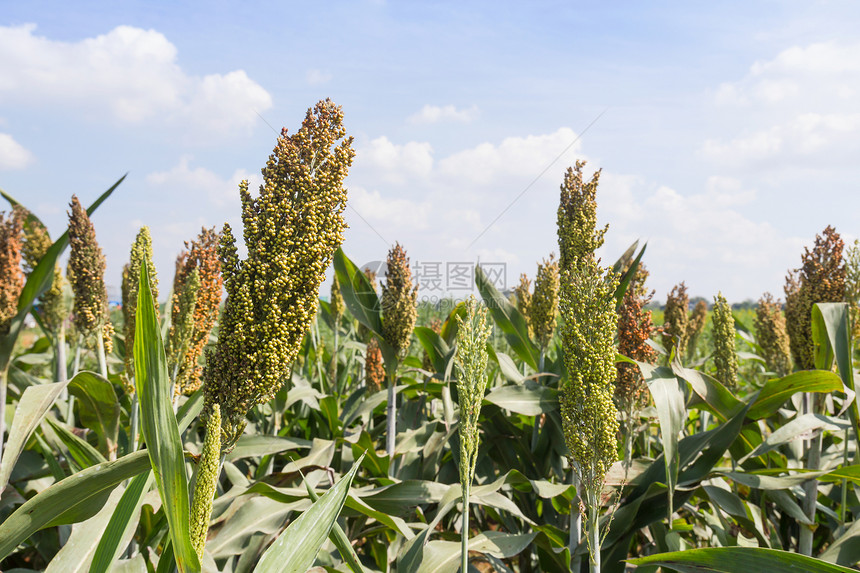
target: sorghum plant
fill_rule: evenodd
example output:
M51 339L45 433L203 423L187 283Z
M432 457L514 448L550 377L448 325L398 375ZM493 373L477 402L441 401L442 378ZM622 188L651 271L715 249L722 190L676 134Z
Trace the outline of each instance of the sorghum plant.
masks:
M786 331L786 326L780 303L769 293L765 293L759 301L756 310L755 327L757 340L762 352L762 356L768 368L780 378L791 372L791 359L788 335Z
M466 303L466 320L457 315L458 325L456 355L458 400L459 406L459 425L460 449L459 472L462 491L463 514L461 532L461 571L468 571L469 501L471 483L474 476L480 439L478 431L478 420L488 380L486 369L488 360L486 344L492 329L487 322L487 312L485 307L472 296Z
M828 226L821 235L816 236L814 247L811 251L807 248L802 257L802 266L789 274L786 278L786 307L785 312L792 356L795 364L800 369L805 370L814 369L811 317L812 306L819 302L842 302L845 298L846 270L842 255L844 243L833 227Z
M113 327L108 316L108 303L106 287L104 282L105 258L96 240L95 230L86 211L81 205L77 197L73 195L70 207L68 232L70 251L68 266L74 297L74 323L81 337L95 337L101 375L107 378L107 369L105 353L110 351L112 344Z
M403 247L398 243L389 251L387 259L386 281L382 288L381 304L382 308L382 326L384 339L395 351L399 359L408 351L417 315L416 301L418 285L413 286L409 260ZM388 384L386 452L393 459L396 434L396 375L392 369Z
M543 358L555 331L560 286L559 265L552 253L548 259L539 264L535 281L534 293L529 304L529 322L532 328Z
M736 388L738 380L738 359L735 348L735 335L734 320L731 309L723 295L719 292L715 298L713 313L713 325L714 361L716 369L716 377L725 386L731 389Z
M12 320L17 314L18 310L17 306L19 297L24 284L24 276L21 267L21 234L23 223L23 210L15 209L7 216L0 211L0 335L8 334ZM6 399L8 384L8 370L10 361L6 359L0 370L0 414L5 414ZM5 428L5 415L0 415L0 458L2 456Z
M385 381L385 372L382 353L376 338L372 337L368 342L366 346L365 361L365 380L368 393L374 393L380 391Z
M693 358L695 354L699 336L701 335L705 328L707 322L708 308L706 301L700 299L694 307L690 315L687 328L687 337L686 352L688 359Z
M513 290L514 300L515 305L525 320L529 330L529 335L533 337L533 330L530 320L531 282L525 273L521 273L519 282Z
M189 394L200 388L202 377L200 360L218 316L223 284L221 265L218 254L219 233L213 229L203 228L195 241L185 243L185 249L177 259L174 279L172 309L173 323L168 341L168 362L174 377L174 390L176 394Z
M606 471L617 459L617 411L613 402L614 384L616 378L614 337L618 319L615 307L614 294L618 281L612 270L601 268L593 252L602 244L606 229L595 231L597 173L588 184L583 185L581 174L582 162L577 162L575 170L569 169L561 190L561 199L558 214L558 231L561 256L561 286L560 309L563 320L561 338L568 377L560 382L560 400L563 429L571 463L581 484L588 533L587 537L592 571L600 571L600 532L599 521L602 493Z
M849 305L851 314L852 332L852 340L860 339L860 240L855 239L854 243L847 249L845 260L846 275L845 284L845 298Z
M121 292L122 296L122 310L124 319L125 353L125 365L128 378L133 377L134 369L134 359L132 350L134 345L135 327L135 321L140 280L141 264L145 260L150 273L150 282L156 314L158 317L158 280L153 260L152 241L149 228L144 226L139 231L131 248L129 263L124 266L122 274ZM128 392L134 392L134 384L130 383L125 385Z
M664 347L670 355L673 348L678 352L686 349L688 330L688 323L689 299L686 286L684 282L674 287L668 295L664 313L664 323L660 330Z

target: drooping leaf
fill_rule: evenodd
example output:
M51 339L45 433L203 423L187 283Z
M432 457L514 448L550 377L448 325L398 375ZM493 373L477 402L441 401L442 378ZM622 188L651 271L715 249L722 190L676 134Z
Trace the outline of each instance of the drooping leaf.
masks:
M770 573L795 573L801 571L808 573L849 573L854 570L810 557L785 551L755 547L713 547L665 553L627 560L637 566L660 566L684 573L748 573L756 571L766 571Z
M529 337L527 325L523 316L496 288L478 264L475 268L475 279L477 287L495 322L504 334L507 341L518 357L534 369L538 370L539 350Z
M99 375L91 372L81 371L69 383L68 387L69 393L76 397L80 413L80 419L84 427L91 429L98 435L102 453L107 456L116 451L119 426L120 406L113 386L110 382Z

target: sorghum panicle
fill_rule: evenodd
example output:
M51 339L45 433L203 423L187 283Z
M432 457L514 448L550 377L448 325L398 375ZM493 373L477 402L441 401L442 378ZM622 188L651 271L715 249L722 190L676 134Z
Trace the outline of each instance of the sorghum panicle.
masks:
M134 363L133 352L135 333L135 321L140 279L141 265L145 260L149 271L149 276L156 317L159 313L158 296L158 282L156 270L153 261L152 239L148 227L143 226L139 231L131 247L129 263L124 266L122 274L121 292L122 296L122 310L124 318L124 331L126 352L125 357L126 372L130 377L134 372ZM129 385L129 389L133 391L133 385Z
M487 320L487 312L485 306L472 296L466 303L466 319L457 316L458 326L456 349L457 384L459 412L460 462L460 480L464 487L473 480L479 444L478 422L481 406L488 381L486 369L488 358L486 346L491 330Z
M555 331L559 299L560 280L559 269L559 264L552 253L549 259L545 259L538 267L534 290L529 306L530 323L540 348L545 349L549 346Z
M49 330L56 333L59 329L61 322L65 320L68 314L63 294L64 279L59 264L55 263L51 287L40 296L38 307L35 311ZM31 273L53 243L46 228L34 217L25 217L22 252L25 273Z
M220 472L221 443L222 439L220 406L214 403L206 423L206 430L202 452L198 464L195 488L190 511L190 534L191 542L199 558L202 558L208 531L212 507Z
M385 381L385 374L383 356L376 337L371 337L366 346L365 363L365 379L368 393L373 393L377 392L382 388Z
M335 274L332 282L330 294L330 305L331 313L337 328L340 323L340 321L345 311L345 303L340 289L340 285L336 274Z
M68 234L69 238L70 254L68 264L70 279L74 295L74 323L79 332L87 336L94 335L106 337L106 349L109 353L109 332L112 328L107 317L108 307L107 293L104 280L105 258L97 242L94 228L87 213L81 205L77 197L73 195L70 206Z
M687 328L687 338L686 349L687 355L692 357L695 353L696 347L699 337L704 330L707 322L708 314L708 306L706 302L700 299L694 307L690 315Z
M573 261L593 254L603 243L608 224L602 230L596 231L597 212L596 194L601 170L596 171L588 183L583 183L582 170L586 162L576 160L575 167L567 169L561 189L560 202L557 215L558 233L560 249L560 268L563 270L571 267Z
M635 360L653 364L657 357L657 352L647 343L654 330L650 310L644 309L653 296L653 290L649 293L645 287L648 272L644 266L640 264L623 297L618 316L618 353ZM617 365L617 379L615 389L615 400L619 409L628 413L648 405L650 395L639 368L632 364L620 362Z
M660 330L664 347L668 353L674 348L680 351L687 348L689 300L686 284L682 282L674 287L668 295L664 313L664 323Z
M20 208L13 208L12 212L7 215L0 211L0 334L8 333L11 321L18 313L18 300L24 285L24 274L21 267L22 255L22 231L25 212Z
M738 379L738 359L735 348L735 335L734 320L731 308L722 294L718 293L715 299L713 311L713 325L714 361L716 368L716 378L728 388L736 388Z
M21 249L24 271L27 274L31 273L36 267L41 259L53 243L46 228L35 217L31 217L29 211L23 208L18 207L21 211L21 215L23 226L23 241Z
M762 355L768 368L781 378L791 372L791 361L789 341L785 321L779 301L775 301L770 293L765 293L759 301L756 310L755 327L757 341L762 350Z
M381 304L382 308L382 324L384 339L401 356L405 355L409 347L412 333L417 317L417 310L416 303L418 285L413 286L409 260L403 247L398 243L389 251L387 261L386 280L382 288Z
M846 270L842 255L844 243L833 227L828 226L821 235L817 235L811 252L807 247L802 257L802 266L787 275L785 288L786 302L785 315L792 356L797 367L804 370L814 369L814 359L812 337L811 316L812 305L821 302L841 302L845 300Z
M852 338L856 339L860 337L860 240L856 239L850 248L848 248L845 258L846 277L845 282L845 298L850 307L852 328Z
M185 250L177 257L173 289L172 316L181 318L171 328L168 353L173 356L173 366L178 366L175 383L175 392L189 394L198 389L202 381L202 369L200 360L218 316L223 286L220 261L218 255L219 233L214 229L203 228L195 241L185 243Z
M530 319L531 286L531 282L525 273L521 273L519 283L513 290L513 294L515 298L514 302L516 307L522 315L525 320L528 327L530 336L534 336L533 329Z
M250 408L271 398L288 377L302 340L316 314L319 289L336 248L342 243L345 225L343 217L347 196L343 183L353 159L352 138L346 138L341 108L326 99L309 110L299 131L292 136L284 129L262 173L264 182L256 199L249 194L247 180L240 184L247 258L240 261L230 226L225 224L219 250L227 296L216 349L208 354L204 375L206 411L220 403L224 428L229 429L228 441L237 440L244 426L244 416Z

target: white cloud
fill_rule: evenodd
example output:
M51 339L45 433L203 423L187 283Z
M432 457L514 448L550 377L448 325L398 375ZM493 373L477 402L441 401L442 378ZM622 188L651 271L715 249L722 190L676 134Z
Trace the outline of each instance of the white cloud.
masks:
M385 223L386 235L403 229L418 230L426 230L430 226L431 204L426 201L417 202L408 199L392 197L383 197L379 190L369 191L362 187L352 186L349 190L349 198L350 204L367 223Z
M458 109L454 105L438 106L427 104L418 112L407 118L409 122L415 124L431 124L446 121L451 121L467 123L472 121L478 116L479 112L477 106L472 106L468 108Z
M212 201L219 206L238 204L238 185L243 180L249 180L249 189L253 195L262 182L261 176L256 174L250 174L243 169L237 169L227 178L222 177L212 171L202 167L192 167L190 163L192 158L188 156L183 156L177 165L166 171L149 173L146 177L146 182L151 185L157 186L175 193L179 196L191 196L196 197L200 200Z
M312 69L307 72L306 76L306 80L309 85L314 86L321 85L329 82L333 78L333 74L317 69Z
M101 114L106 109L119 123L136 125L146 121L193 128L198 136L224 135L250 128L257 119L256 113L270 108L273 102L269 93L241 70L202 76L190 75L179 66L177 48L160 32L128 26L119 26L105 34L75 42L56 41L35 34L36 25L0 27L0 102L24 104L35 102L85 110L93 114Z
M374 174L375 178L394 183L401 183L412 176L426 177L434 167L433 149L429 143L411 141L401 145L393 143L387 137L383 136L370 141L368 146L362 146L357 151L357 156L361 158L362 167L371 170Z
M34 160L33 154L20 144L9 134L0 133L0 170L11 170L27 168Z

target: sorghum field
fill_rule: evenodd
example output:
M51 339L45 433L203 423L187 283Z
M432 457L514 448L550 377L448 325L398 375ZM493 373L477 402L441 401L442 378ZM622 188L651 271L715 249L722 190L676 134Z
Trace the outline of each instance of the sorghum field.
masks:
M356 160L340 108L326 99L310 109L299 129L282 132L265 166L260 190L241 185L243 230L214 224L180 247L172 285L158 279L174 269L154 269L150 231L141 228L122 275L122 306L109 311L98 231L88 217L122 185L122 179L87 206L70 197L68 233L51 238L37 215L4 193L10 207L0 222L0 420L0 567L5 572L272 572L337 571L464 572L649 571L847 571L860 560L860 466L856 460L860 430L853 366L860 285L860 247L848 247L829 226L798 256L783 293L763 294L754 313L738 315L718 292L712 304L691 304L683 281L670 291L659 326L652 320L646 245L635 244L606 263L594 256L609 230L596 220L600 173L585 181L581 162L559 177L558 248L510 293L499 292L479 267L475 271L478 298L458 301L450 312L418 303L407 246L392 245L383 277L363 271L342 248L347 171ZM330 293L319 288L332 271L335 279Z

